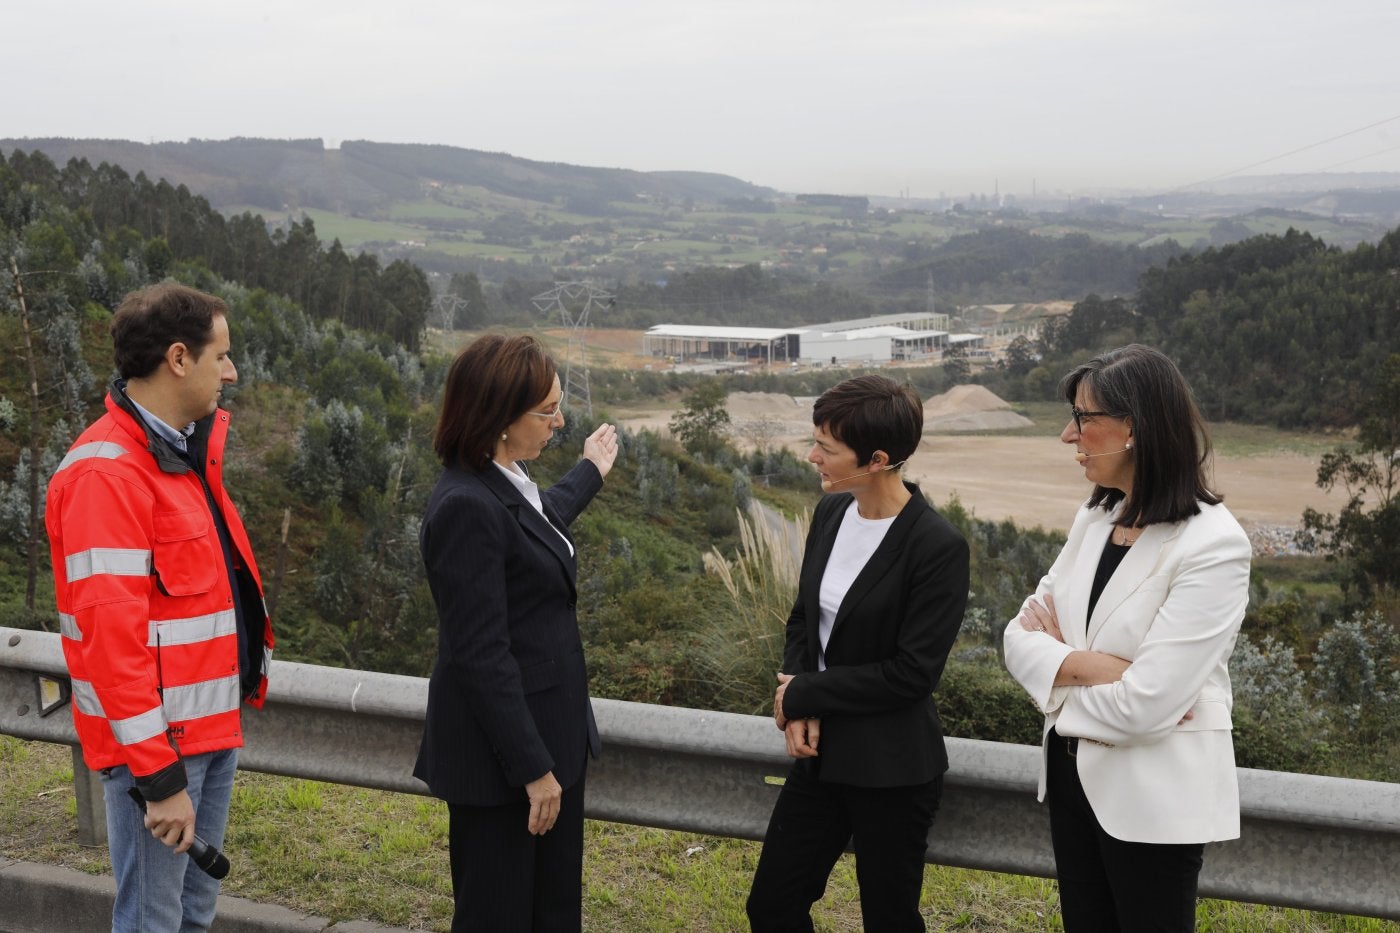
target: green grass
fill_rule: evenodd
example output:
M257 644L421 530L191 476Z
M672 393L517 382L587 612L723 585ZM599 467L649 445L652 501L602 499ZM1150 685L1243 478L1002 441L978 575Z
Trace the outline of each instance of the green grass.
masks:
M302 213L311 218L315 225L317 236L326 243L338 238L347 251L355 251L367 242L394 242L402 240L431 241L431 234L423 228L407 223L400 223L359 218L317 209L297 211L298 218Z
M412 929L447 931L451 914L445 805L427 798L244 772L236 784L225 848L233 867L224 892L337 920L362 919ZM753 842L590 821L586 828L584 919L589 933L634 933L638 931L709 931L725 933L746 928L743 906L760 847ZM0 856L66 866L93 874L107 871L105 851L77 846L70 752L66 747L0 736ZM930 929L1023 933L1061 930L1054 881L930 865L926 871L922 908ZM1384 921L1221 901L1203 901L1198 910L1198 929L1217 931L1346 931L1350 933L1398 933L1400 925ZM852 858L844 857L834 871L826 895L814 911L815 929L829 933L859 929L859 905Z
M425 199L417 201L406 201L393 203L388 212L390 220L410 222L424 220L460 220L466 223L479 223L489 215L479 210L461 207L435 200Z

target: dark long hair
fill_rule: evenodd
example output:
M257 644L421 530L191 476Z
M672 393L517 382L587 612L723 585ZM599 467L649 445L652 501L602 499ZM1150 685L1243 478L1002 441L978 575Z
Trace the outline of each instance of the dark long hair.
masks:
M1128 527L1180 521L1200 512L1200 503L1219 504L1223 498L1208 485L1207 470L1212 452L1208 431L1190 390L1176 365L1161 352L1141 344L1132 344L1103 354L1073 369L1060 383L1061 394L1074 406L1078 389L1083 383L1099 408L1113 417L1128 419L1132 430L1134 472L1132 489L1117 524ZM1125 498L1121 490L1096 485L1088 505L1111 509Z
M459 353L451 365L446 378L443 401L434 438L434 448L440 461L446 466L479 471L488 465L494 453L497 440L507 427L545 399L550 393L556 372L556 365L536 339L528 335L512 336L489 334L476 339Z

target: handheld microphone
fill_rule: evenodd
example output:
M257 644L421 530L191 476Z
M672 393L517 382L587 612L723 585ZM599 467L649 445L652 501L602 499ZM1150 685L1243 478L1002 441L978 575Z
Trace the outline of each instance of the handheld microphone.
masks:
M195 834L190 847L186 852L197 867L216 880L221 880L229 874L230 864L226 856L219 850ZM128 793L144 815L147 810L146 802L136 787L130 787Z
M879 470L873 471L858 472L839 479L826 481L828 486L833 486L860 477L873 475L877 473L896 469L903 465L906 461L900 461L900 462L883 467Z
M1076 453L1074 459L1081 464L1086 463L1090 458L1105 456L1121 454L1131 450L1132 448L1132 442L1127 442L1125 447L1119 450L1093 454L1089 454L1081 452Z

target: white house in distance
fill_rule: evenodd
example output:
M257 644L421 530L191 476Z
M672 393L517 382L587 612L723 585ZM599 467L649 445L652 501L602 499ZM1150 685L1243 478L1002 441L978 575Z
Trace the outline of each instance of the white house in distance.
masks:
M947 315L915 312L784 328L731 327L704 325L655 325L643 336L643 354L683 360L741 360L766 363L801 362L811 364L885 363L903 360L936 359L950 344ZM960 344L975 335L956 335Z

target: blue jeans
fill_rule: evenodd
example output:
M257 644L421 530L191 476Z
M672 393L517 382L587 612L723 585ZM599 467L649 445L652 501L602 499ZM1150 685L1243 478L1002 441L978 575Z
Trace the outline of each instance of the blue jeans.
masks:
M113 911L112 933L191 933L208 929L215 915L219 882L203 872L184 854L179 854L152 836L144 826L142 813L127 792L134 784L129 768L119 765L102 774L110 855L117 887ZM196 814L195 831L203 840L222 850L237 760L237 748L184 758L189 794Z

